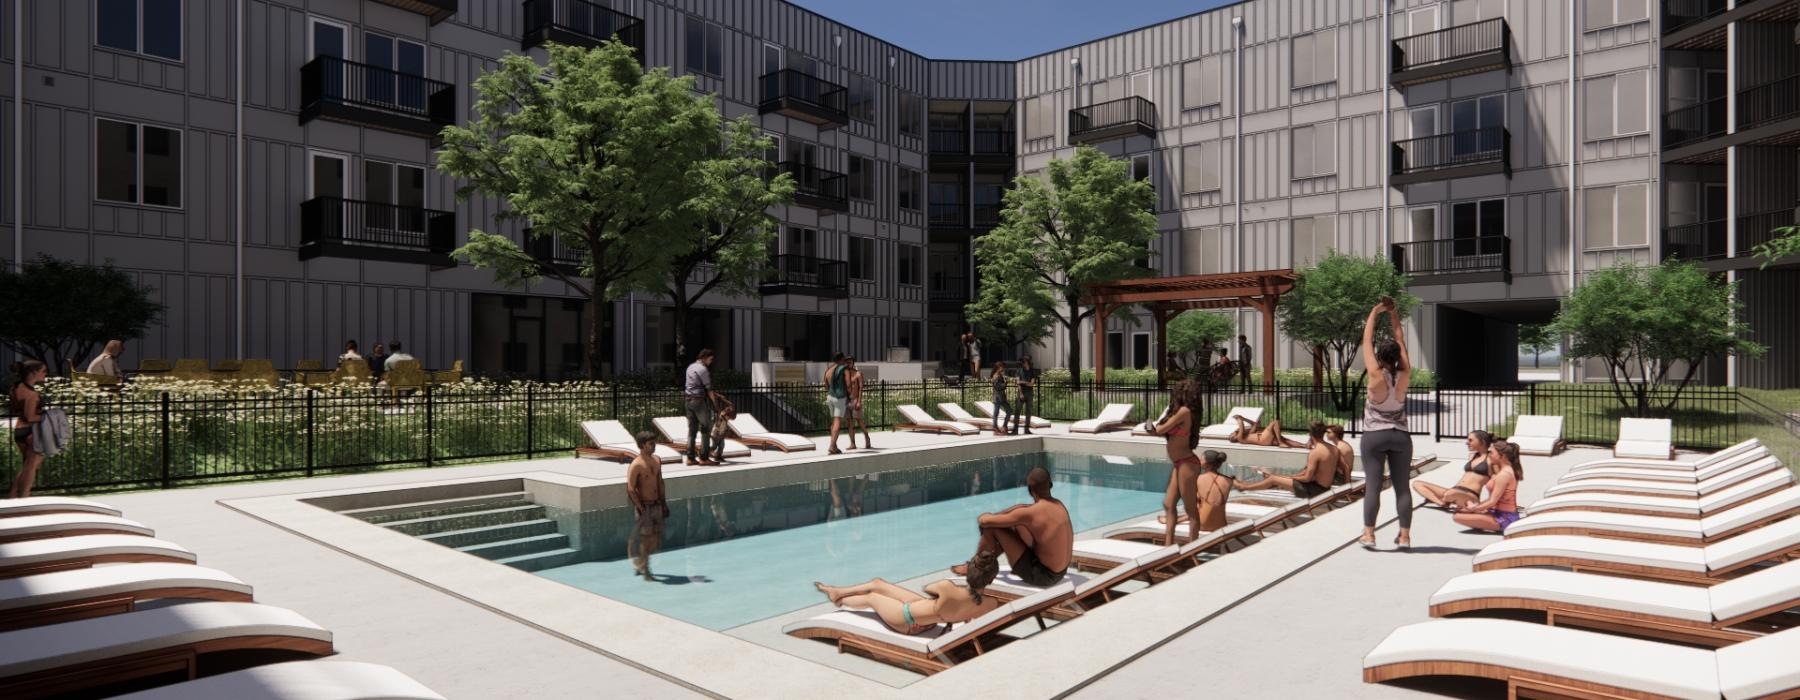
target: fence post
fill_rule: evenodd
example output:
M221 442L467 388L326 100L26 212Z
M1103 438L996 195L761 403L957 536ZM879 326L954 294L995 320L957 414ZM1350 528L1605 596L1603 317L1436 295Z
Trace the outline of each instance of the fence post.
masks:
M425 405L425 465L428 469L433 465L434 439L434 421L433 398L430 383L424 387Z
M171 437L170 430L170 398L168 392L164 391L160 393L161 409L161 474L161 486L166 489L172 487L170 467Z
M533 458L535 445L534 432L534 385L527 383L526 398L526 454L528 460Z
M884 378L879 385L880 399L882 410L880 419L881 423L879 427L888 427L886 411L888 407L887 388L887 382ZM928 388L926 388L924 393L928 398Z
M313 476L314 466L314 444L316 429L314 406L314 397L317 391L308 386L306 393L305 408L306 437L305 444L305 475L309 478Z
M1433 437L1434 441L1442 440L1442 419L1444 407L1441 387L1437 387L1433 389L1434 403L1434 420Z
M1091 418L1096 415L1095 406L1095 394L1097 390L1097 385L1093 382L1089 382L1087 386L1088 409L1084 416ZM1076 382L1079 378L1079 368L1076 368L1071 375L1071 383Z
M1538 415L1536 400L1536 383L1528 384L1528 409L1530 415Z
M611 402L611 409L609 418L618 420L619 404L619 385L616 381L611 384L612 391Z

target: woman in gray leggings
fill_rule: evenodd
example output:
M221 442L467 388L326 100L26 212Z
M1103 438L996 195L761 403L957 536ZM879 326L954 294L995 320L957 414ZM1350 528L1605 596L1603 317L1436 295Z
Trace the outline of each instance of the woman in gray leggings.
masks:
M1391 485L1399 515L1400 530L1394 544L1401 548L1411 548L1410 528L1412 511L1412 492L1408 485L1412 458L1412 444L1407 424L1406 399L1410 376L1408 358L1400 316L1391 297L1384 297L1371 311L1365 323L1361 348L1365 367L1371 368L1362 427L1361 450L1365 475L1364 528L1359 543L1365 547L1375 547L1374 531L1380 509L1380 492L1384 471ZM1375 341L1374 332L1379 318L1384 312L1390 317L1390 337Z

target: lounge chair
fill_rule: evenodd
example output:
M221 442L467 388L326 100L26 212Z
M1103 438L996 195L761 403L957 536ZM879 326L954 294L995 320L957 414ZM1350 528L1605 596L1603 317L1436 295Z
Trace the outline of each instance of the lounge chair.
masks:
M1563 416L1554 416L1518 415L1512 435L1506 439L1519 447L1520 453L1528 455L1552 456L1565 449L1566 443L1562 436Z
M1423 676L1483 677L1507 683L1509 697L1532 695L1591 698L1790 698L1800 686L1800 664L1790 663L1800 656L1800 630L1789 630L1715 650L1697 648L1595 632L1546 626L1511 620L1455 619L1412 624L1396 629L1364 657L1364 680L1371 683Z
M661 443L678 452L686 448L687 432L687 418L679 417L660 417L651 419L653 424L663 438ZM725 438L724 443L723 456L727 458L749 457L752 451L741 442L730 438ZM695 443L697 448L701 443L700 438L696 436Z
M1608 466L1567 473L1559 479L1557 483L1573 483L1584 480L1610 478L1695 483L1709 479L1769 456L1768 450L1764 446L1736 454L1731 458L1693 469L1669 469L1627 466Z
M104 504L85 499L54 496L36 496L16 499L0 500L0 518L59 513L81 513L112 516L116 517L121 515L120 511Z
M1158 521L1157 516L1153 515L1143 520L1124 525L1104 532L1102 536L1109 539L1140 540L1159 544L1166 533L1166 525ZM1227 523L1253 519L1265 516L1278 510L1280 506L1264 505L1229 501L1225 504ZM1184 541L1189 530L1187 525L1178 523L1176 529L1177 544Z
M1255 525L1251 520L1234 522L1217 531L1203 532L1201 537L1181 545L1172 553L1166 552L1167 547L1145 542L1106 538L1077 540L1073 546L1074 558L1072 568L1103 573L1119 566L1141 560L1145 565L1139 574L1152 583L1200 562L1199 556L1208 552L1224 553L1230 543L1252 533Z
M1167 419L1173 410L1175 410L1173 404L1166 407L1155 419L1144 423L1134 424L1131 431L1132 435L1138 437L1153 437L1155 434L1152 429L1156 425Z
M1095 418L1076 421L1069 426L1069 432L1092 433L1108 432L1120 429L1128 422L1130 415L1134 408L1134 404L1112 403L1105 406Z
M1264 412L1264 407L1251 407L1237 406L1230 411L1223 422L1206 426L1201 429L1200 437L1205 438L1222 440L1227 439L1239 429L1239 422L1234 418L1240 416L1252 422L1259 422Z
M159 599L196 599L249 602L252 598L251 586L224 572L190 564L153 563L134 563L46 573L0 580L0 632L10 630L133 611L139 601Z
M1450 579L1430 598L1430 612L1435 618L1470 613L1492 614L1503 611L1531 611L1544 613L1547 624L1626 632L1683 642L1719 646L1750 640L1789 625L1772 626L1757 621L1800 606L1800 561L1792 561L1707 587L1551 570L1523 568L1472 573Z
M56 571L87 568L97 564L144 562L192 563L197 559L194 553L174 543L140 535L94 534L31 540L0 544L0 579Z
M1478 571L1534 566L1546 566L1637 578L1648 578L1700 585L1711 585L1755 565L1800 554L1800 519L1789 519L1701 546L1687 546L1588 536L1554 535L1508 538L1488 545L1473 557L1473 568Z
M1748 451L1764 446L1758 438L1751 438L1701 458L1693 460L1676 460L1621 458L1608 458L1586 462L1571 468L1569 474L1591 469L1611 467L1639 467L1669 470L1684 470L1689 471L1708 466L1731 458Z
M94 534L128 534L149 537L154 536L154 531L138 522L114 516L80 513L54 513L0 519L0 543L57 537Z
M618 420L600 420L598 421L583 421L580 425L593 445L576 448L576 457L608 459L617 459L626 461L635 460L639 453L634 437ZM683 455L662 444L656 444L654 450L654 455L664 463L679 462Z
M1152 551L1099 573L1083 572L1072 565L1058 585L1065 582L1074 584L1074 591L1062 605L1046 610L1044 615L1053 619L1067 619L1080 614L1090 607L1112 600L1114 588L1126 581L1141 576L1145 576L1154 568L1165 565L1179 555L1180 546L1170 545ZM1015 577L1009 567L1004 566L983 593L1004 601L1013 601L1043 592L1048 588L1033 585ZM962 579L955 579L959 585L967 585Z
M1767 456L1717 473L1704 481L1688 482L1663 481L1632 478L1603 478L1579 479L1559 483L1545 490L1546 497L1580 492L1656 496L1676 496L1696 498L1733 486L1771 472L1788 472L1787 468L1774 456Z
M1586 492L1577 492L1543 498L1531 503L1530 512L1536 514L1566 510L1586 510L1630 514L1682 517L1694 519L1728 510L1746 504L1771 492L1791 488L1794 480L1791 472L1777 469L1703 496L1689 495L1668 495L1660 496Z
M322 656L333 653L332 634L293 610L253 603L231 602L193 602L0 633L0 697L22 698L81 692L87 693L128 681L177 672L192 678L209 674L217 664L243 664L246 654L267 660Z
M921 432L944 433L959 435L978 435L981 429L968 423L939 420L932 417L918 405L906 404L895 407L907 422L894 424L893 430Z
M940 411L952 421L969 424L985 430L995 431L994 419L975 416L967 412L961 405L954 402L942 402L937 405Z
M744 412L739 412L728 424L730 432L739 440L750 447L771 448L778 449L785 453L797 450L808 450L817 449L818 444L812 440L796 434L771 432L753 416Z
M990 419L997 418L995 403L991 401L975 401L976 408ZM1030 425L1033 430L1048 429L1054 426L1050 420L1036 416L1032 416Z
M1674 448L1672 442L1672 422L1667 419L1655 419L1621 418L1620 423L1619 438L1614 448L1614 457L1623 457L1666 460L1674 460Z
M115 700L192 700L196 698L246 700L445 700L442 696L402 673L387 666L362 662L314 660L267 664L121 696Z
M1075 585L1068 580L1037 593L1012 601L971 621L952 626L948 632L940 625L924 634L912 635L901 634L889 628L873 613L839 610L789 624L782 629L785 634L803 638L834 640L840 652L856 652L889 663L927 674L939 672L968 657L985 652L982 640L989 635L1024 620L1036 618L1049 609L1065 603L1074 593Z
M1737 508L1699 518L1639 515L1577 510L1562 510L1546 513L1533 513L1513 523L1506 531L1506 537L1550 535L1588 535L1692 546L1698 546L1726 539L1743 532L1800 514L1800 489L1789 488L1771 492Z

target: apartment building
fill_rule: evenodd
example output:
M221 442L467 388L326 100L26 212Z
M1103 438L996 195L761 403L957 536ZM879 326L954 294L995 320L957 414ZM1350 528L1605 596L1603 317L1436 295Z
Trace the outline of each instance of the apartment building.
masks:
M1164 275L1299 268L1332 249L1393 259L1426 302L1411 328L1416 357L1455 384L1512 382L1516 325L1546 321L1583 274L1622 259L1647 262L1678 254L1740 281L1749 321L1769 355L1706 367L1706 381L1768 387L1800 383L1800 339L1783 302L1800 297L1800 269L1763 268L1745 252L1793 217L1800 190L1794 150L1800 128L1800 58L1790 0L1453 0L1249 0L1013 62L932 60L780 0L99 0L23 4L0 2L0 57L18 79L0 82L0 161L13 185L0 194L1 250L121 265L155 290L170 310L133 356L273 357L279 365L333 355L344 339L402 339L432 366L460 358L484 373L553 378L574 372L587 308L555 282L515 290L445 255L472 229L521 233L495 220L496 202L454 199L455 184L432 169L432 133L468 115L471 80L506 52L540 52L544 41L587 43L615 34L639 49L646 66L692 76L729 117L751 115L778 141L771 157L800 184L758 296L707 299L687 332L739 369L772 353L809 360L839 349L870 358L903 346L922 359L952 359L963 305L976 294L972 242L995 224L1005 184L1086 143L1122 159L1157 188L1159 237L1149 263ZM638 294L611 305L609 365L628 371L671 361L673 330L666 300ZM1160 355L1148 321L1119 313L1108 323L1106 356L1118 366L1152 366ZM1047 367L1062 363L1060 332L1039 353ZM1280 342L1282 366L1306 366L1307 355ZM1245 311L1241 328L1258 339L1264 319ZM552 245L533 253L569 265Z

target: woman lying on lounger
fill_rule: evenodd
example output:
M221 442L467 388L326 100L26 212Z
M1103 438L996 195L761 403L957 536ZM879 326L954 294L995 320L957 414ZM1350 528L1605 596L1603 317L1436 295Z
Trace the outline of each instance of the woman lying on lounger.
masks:
M1467 445L1471 453L1457 484L1448 488L1422 481L1413 482L1413 489L1431 504L1447 510L1456 511L1480 501L1480 492L1490 479L1490 469L1487 454L1494 442L1491 434L1482 430L1474 430L1468 434Z
M815 587L840 608L874 611L888 627L901 634L914 635L928 631L937 624L966 622L999 607L1000 601L982 593L997 575L999 566L996 552L981 551L967 562L966 588L949 579L936 581L927 585L924 596L879 578L854 586L837 587L815 582Z
M1250 445L1301 448L1308 446L1285 437L1281 431L1281 421L1275 418L1267 427L1260 427L1259 422L1250 420L1240 415L1233 415L1229 416L1238 421L1239 426L1229 437L1230 442Z
M1517 505L1517 485L1523 478L1517 444L1501 440L1493 443L1488 450L1488 461L1491 477L1487 484L1489 495L1485 500L1462 509L1454 515L1455 522L1473 529L1501 533L1521 517Z

